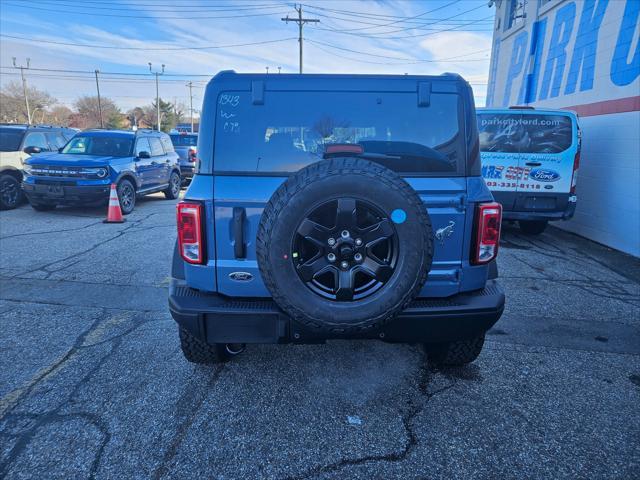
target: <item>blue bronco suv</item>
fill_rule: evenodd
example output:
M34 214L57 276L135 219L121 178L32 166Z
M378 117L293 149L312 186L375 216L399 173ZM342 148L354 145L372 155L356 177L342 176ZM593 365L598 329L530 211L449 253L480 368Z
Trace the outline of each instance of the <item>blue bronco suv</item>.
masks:
M44 154L32 157L25 162L24 169L23 189L33 208L39 211L51 210L60 204L88 205L105 203L108 199L111 184L116 184L118 196L123 214L128 214L133 211L137 196L162 191L169 200L178 198L181 182L178 158L168 134L149 130L128 131L106 130L89 130L77 134L56 153Z
M365 338L424 344L428 358L437 363L455 365L470 363L480 354L486 332L502 315L505 297L497 281L496 257L500 234L501 210L482 179L477 125L471 88L460 76L302 75L261 75L221 72L208 83L203 104L196 173L183 201L177 205L178 239L174 256L169 300L170 312L178 324L182 350L188 361L203 363L223 362L250 343L317 343L340 338Z

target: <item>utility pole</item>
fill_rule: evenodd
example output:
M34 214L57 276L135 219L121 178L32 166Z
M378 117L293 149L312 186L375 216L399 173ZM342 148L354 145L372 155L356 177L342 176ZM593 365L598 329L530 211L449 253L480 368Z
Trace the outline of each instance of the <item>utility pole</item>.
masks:
M16 57L13 57L13 66L20 69L23 88L23 92L27 113L28 124L30 125L32 123L31 118L31 113L28 98L27 86L26 79L24 75L24 68L29 69L30 63L30 58L26 58L26 67L22 65L18 66L16 62Z
M150 72L155 75L156 81L156 95L157 117L157 130L161 132L160 102L159 104L159 76L163 74L165 69L165 64L160 65L162 67L160 72L152 70L152 63L148 62Z
M191 133L194 133L194 128L193 107L193 100L192 89L193 85L192 81L189 81L186 85L189 89L190 109L191 130Z
M102 113L101 100L100 92L99 87L99 82L98 78L99 70L96 69L94 72L95 74L97 93L98 105L100 124L100 128L104 128L103 117Z
M297 24L299 28L299 36L298 40L299 44L299 73L302 74L303 72L303 25L307 23L318 23L321 21L318 19L311 19L303 18L302 5L294 6L294 7L298 14L298 18L290 18L287 14L287 18L280 18L287 23L291 21Z

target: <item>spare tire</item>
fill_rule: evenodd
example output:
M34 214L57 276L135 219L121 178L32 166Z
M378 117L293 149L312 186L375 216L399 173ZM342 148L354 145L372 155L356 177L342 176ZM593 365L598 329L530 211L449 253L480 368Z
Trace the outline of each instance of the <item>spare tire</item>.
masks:
M330 333L349 333L378 328L401 311L418 294L426 279L431 266L433 251L432 229L429 216L421 199L408 183L392 171L377 163L355 158L334 158L315 163L295 173L276 190L264 210L258 230L256 247L259 267L264 283L281 309L295 320L315 330Z

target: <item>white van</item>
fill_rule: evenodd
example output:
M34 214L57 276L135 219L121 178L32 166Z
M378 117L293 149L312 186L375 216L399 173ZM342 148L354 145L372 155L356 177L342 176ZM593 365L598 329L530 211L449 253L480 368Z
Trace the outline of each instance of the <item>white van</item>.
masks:
M570 219L574 214L577 200L576 185L580 154L581 136L577 116L574 112L562 110L538 109L531 107L513 107L506 109L478 109L477 114L482 164L482 174L495 199L503 205L503 219L518 221L521 229L528 234L541 234L549 221Z

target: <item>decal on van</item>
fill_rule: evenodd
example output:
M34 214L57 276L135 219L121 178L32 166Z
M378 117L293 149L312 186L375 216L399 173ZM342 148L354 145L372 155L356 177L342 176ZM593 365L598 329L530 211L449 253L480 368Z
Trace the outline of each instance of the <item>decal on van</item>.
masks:
M482 176L486 179L502 179L502 173L505 166L484 165L482 168Z
M529 175L531 179L541 182L553 182L557 181L561 178L559 173L553 170L543 169L536 169L531 171Z

